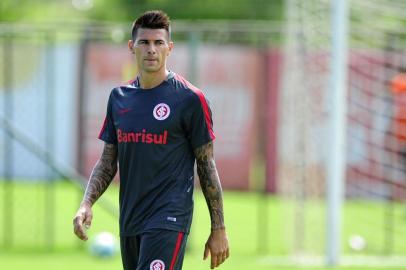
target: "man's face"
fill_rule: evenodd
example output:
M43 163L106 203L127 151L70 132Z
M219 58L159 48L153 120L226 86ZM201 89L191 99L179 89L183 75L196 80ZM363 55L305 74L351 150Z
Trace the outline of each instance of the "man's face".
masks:
M128 43L130 50L134 52L136 59L137 65L140 72L144 72L151 73L158 72L166 68L166 59L173 47L173 43L169 41L168 32L164 29L157 29L139 28L136 35L135 40L130 40Z

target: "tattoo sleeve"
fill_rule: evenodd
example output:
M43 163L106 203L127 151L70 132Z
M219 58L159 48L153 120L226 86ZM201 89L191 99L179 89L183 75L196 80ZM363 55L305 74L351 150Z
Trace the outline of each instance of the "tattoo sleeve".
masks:
M102 155L94 167L89 179L84 196L83 201L92 205L97 201L97 200L104 192L108 187L112 181L117 171L117 145L105 143Z
M212 229L219 229L224 228L224 218L223 207L222 190L219 178L214 159L213 152L213 144L214 143L210 142L194 150L197 166L197 171L199 178L201 187L207 203L210 214L211 220L211 225Z

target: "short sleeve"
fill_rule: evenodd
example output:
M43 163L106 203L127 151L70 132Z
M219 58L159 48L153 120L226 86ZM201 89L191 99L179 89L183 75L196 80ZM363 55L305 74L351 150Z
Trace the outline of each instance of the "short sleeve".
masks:
M195 93L193 100L189 103L186 123L187 127L187 136L191 144L193 149L195 149L215 139L213 128L212 113L208 102L202 92Z
M110 95L107 106L107 110L103 125L100 131L98 138L110 144L117 144L117 139L116 130L114 124L112 112L112 95Z

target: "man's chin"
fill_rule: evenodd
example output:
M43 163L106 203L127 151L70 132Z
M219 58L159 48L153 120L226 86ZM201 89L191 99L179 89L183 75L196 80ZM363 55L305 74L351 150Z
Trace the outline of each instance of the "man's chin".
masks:
M145 67L144 66L143 71L149 73L154 73L159 71L160 69L159 67L153 66L155 67L149 66L151 67Z

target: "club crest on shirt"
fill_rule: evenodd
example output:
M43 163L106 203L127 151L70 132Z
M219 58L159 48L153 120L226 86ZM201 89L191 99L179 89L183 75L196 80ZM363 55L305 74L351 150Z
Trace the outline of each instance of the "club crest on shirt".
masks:
M165 269L165 265L163 261L158 259L153 261L152 261L150 265L150 270L163 270Z
M170 108L167 104L163 103L160 103L156 105L153 110L153 114L154 118L161 121L162 120L164 120L169 117L170 113Z

